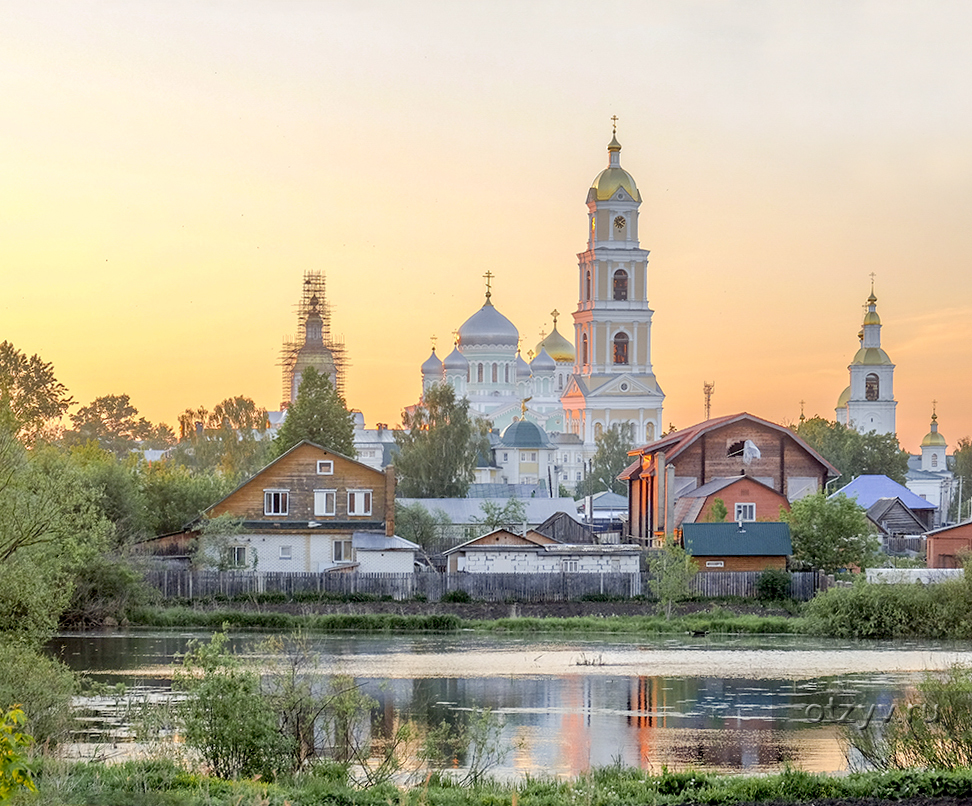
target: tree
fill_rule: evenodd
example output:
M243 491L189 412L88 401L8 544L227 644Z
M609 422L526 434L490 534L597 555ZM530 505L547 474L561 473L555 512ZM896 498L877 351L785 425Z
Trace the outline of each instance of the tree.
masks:
M579 495L592 495L602 490L607 489L614 493L623 495L627 492L626 483L616 478L631 462L628 452L634 444L634 425L629 422L613 424L595 439L596 450L591 463L591 470L587 477L578 484L577 491Z
M131 403L128 394L118 395L109 395L97 398L88 406L82 408L70 417L75 429L64 436L69 443L93 441L98 443L100 447L122 458L141 445L164 448L174 443L174 434L168 426L163 424L156 426L144 418L136 418L138 411Z
M719 498L715 498L706 519L709 522L724 522L728 515L728 509L723 499Z
M29 357L17 350L10 342L4 341L0 346L0 410L9 413L15 426L14 431L18 439L26 444L33 444L39 439L53 439L61 417L73 401L63 384L56 380L52 365L44 361L36 354Z
M473 479L478 457L488 453L489 445L485 422L470 417L468 399L457 400L453 388L445 384L435 384L426 391L419 405L402 413L404 430L396 433L395 438L400 451L395 463L399 479L398 494L404 497L424 498L457 497L465 496Z
M175 461L196 471L217 471L234 480L239 480L251 475L268 460L269 443L264 439L267 426L266 410L257 406L251 398L238 396L221 401L211 412L205 408L187 409L179 418L179 441L173 454Z
M426 553L435 551L438 541L443 537L445 530L450 524L449 516L440 509L435 509L432 513L420 503L416 502L406 506L396 502L395 523L395 530L400 536L421 546Z
M151 464L141 463L138 468L138 479L145 506L145 531L151 535L160 535L180 530L194 519L205 509L221 499L233 489L235 482L233 478L214 472L192 472L185 466L168 460Z
M956 522L961 522L963 513L972 517L966 504L972 497L972 439L966 436L959 439L954 454L954 465L953 470L956 480L961 479L961 495L964 499L962 503L959 502L959 491L957 487L950 512L951 518Z
M307 440L354 459L356 455L354 444L354 422L352 414L328 377L317 372L313 367L304 370L296 398L287 411L287 415L275 438L274 452L279 456L303 440Z
M482 517L473 517L474 522L482 525L486 533L502 528L512 532L522 528L526 518L526 503L514 497L508 500L504 505L491 501L483 501L480 508L482 513Z
M674 603L689 598L691 594L691 583L698 571L697 564L681 545L676 544L670 537L662 549L653 553L648 560L648 568L650 575L649 588L665 612L666 618L670 620Z
M871 474L885 475L904 485L907 470L908 454L900 448L897 438L894 434L860 433L855 429L816 416L799 423L794 429L797 435L841 472L841 487L860 475Z
M829 499L822 491L794 501L790 511L781 510L781 518L790 525L794 562L833 574L840 569L854 567L864 568L872 563L879 547L864 510L853 500L841 494Z
M20 731L27 718L19 706L0 712L0 802L7 802L14 792L25 787L28 791L37 792L33 779L33 767L29 760L29 753L34 738Z

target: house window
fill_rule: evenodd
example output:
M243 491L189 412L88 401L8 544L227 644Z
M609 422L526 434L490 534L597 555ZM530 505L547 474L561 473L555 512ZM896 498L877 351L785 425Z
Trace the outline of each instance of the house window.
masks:
M739 521L755 521L756 517L755 510L755 503L735 503L735 515L734 520Z
M227 550L227 565L231 568L242 568L246 566L246 546L230 546Z
M614 364L625 365L629 363L628 349L629 345L629 337L624 332L619 332L614 338L614 349L613 358Z
M729 446L727 449L727 457L741 457L744 455L745 443L744 441L737 441Z
M865 399L869 401L877 401L879 398L879 379L877 375L873 373L866 375L865 382Z
M506 452L504 452L503 456L503 460L504 462L508 462L509 460L509 454Z
M566 559L562 561L562 571L566 573L576 573L578 570L578 561L575 559Z
M317 465L317 474L324 475L333 475L333 460L318 460Z
M626 272L619 269L614 273L613 282L613 296L614 300L627 300L628 296L628 276Z
M336 490L314 490L314 516L334 516L336 513Z
M349 490L347 511L349 516L364 516L371 515L372 509L372 490Z
M293 556L292 546L288 545L281 545L279 548L279 560L291 560Z
M264 511L266 515L287 515L289 507L289 490L265 490L265 504Z
M352 541L348 540L335 540L333 544L333 561L337 563L342 562L349 562L353 561Z
M720 560L710 560L706 561L706 568L724 568L724 561Z
M530 455L530 461L532 462L536 462L537 460L537 453L535 452L531 452Z

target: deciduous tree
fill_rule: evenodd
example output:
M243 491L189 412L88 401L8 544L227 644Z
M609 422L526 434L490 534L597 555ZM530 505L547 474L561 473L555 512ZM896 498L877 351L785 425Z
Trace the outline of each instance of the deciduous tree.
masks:
M353 415L327 376L319 373L313 368L307 368L303 373L297 396L288 409L286 417L275 438L275 454L279 456L303 440L308 440L351 458L355 458Z
M65 433L65 439L70 443L94 441L102 448L122 458L138 447L166 448L174 443L174 432L164 424L154 425L143 417L137 417L138 409L132 405L128 394L100 396L71 416L75 431Z
M648 559L648 567L650 575L649 588L666 614L666 619L670 619L674 603L689 598L691 594L691 583L698 571L697 564L681 545L676 544L670 537L662 549L651 554Z
M426 391L421 402L414 409L404 411L402 417L404 430L396 433L395 438L400 451L395 463L399 479L399 494L403 497L428 498L464 497L473 479L478 456L488 454L489 446L485 423L470 416L467 399L457 400L453 388L446 384L435 384Z
M790 512L781 511L781 518L790 525L794 561L801 565L833 573L841 569L854 567L865 568L873 562L878 549L878 543L864 511L855 501L842 494L829 498L821 491L794 501Z
M267 426L266 410L257 406L250 397L237 396L222 401L211 411L203 407L188 409L179 417L179 441L173 454L175 461L196 471L219 471L231 479L239 480L255 472L266 462L269 454L269 442L264 439Z
M626 483L616 478L631 462L628 452L633 446L634 438L634 428L631 422L613 424L595 439L596 450L592 459L590 473L578 486L577 490L579 495L592 495L604 489L623 495L627 492Z
M817 417L800 422L794 429L796 434L841 472L839 486L844 486L859 475L870 474L884 475L904 485L907 470L908 454L900 448L897 438L894 434L860 433L855 429Z
M15 426L14 433L24 444L33 444L39 439L52 439L58 431L60 418L73 402L64 385L55 378L52 364L43 361L37 354L29 357L17 349L7 340L0 344L0 411L8 412Z

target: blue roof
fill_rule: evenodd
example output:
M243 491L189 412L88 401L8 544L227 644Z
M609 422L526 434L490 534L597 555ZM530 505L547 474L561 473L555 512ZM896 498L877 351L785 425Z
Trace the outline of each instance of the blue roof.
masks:
M733 522L729 523L686 523L682 526L685 551L694 556L789 556L792 552L791 536L788 524L779 522Z
M861 475L830 496L830 499L837 495L843 494L853 499L866 510L880 499L885 498L899 498L905 506L912 510L935 510L935 505L917 495L904 486L896 482L885 475Z

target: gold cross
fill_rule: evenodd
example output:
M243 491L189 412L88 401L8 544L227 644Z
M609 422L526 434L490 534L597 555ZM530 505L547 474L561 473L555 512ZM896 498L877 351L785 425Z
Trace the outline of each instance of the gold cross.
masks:
M559 310L555 309L549 314L552 316L554 329L555 327L556 329L557 319L559 315Z
M436 349L437 337L434 333L431 337L432 347L433 352Z
M613 117L612 115L613 127L612 134L616 136L616 126L618 118L615 114Z
M494 276L490 270L488 270L483 276L486 280L487 289L486 293L486 297L488 300L491 296L491 280Z
M937 400L934 400L932 401L933 405L933 415L936 415Z
M458 329L454 329L452 332L453 340L455 344L458 344L459 340L459 333Z
M543 341L546 335L544 328L541 328L540 333L540 338L541 342Z
M801 407L801 412L800 419L802 422L805 418L804 413L804 409L805 401L801 399L800 403Z

